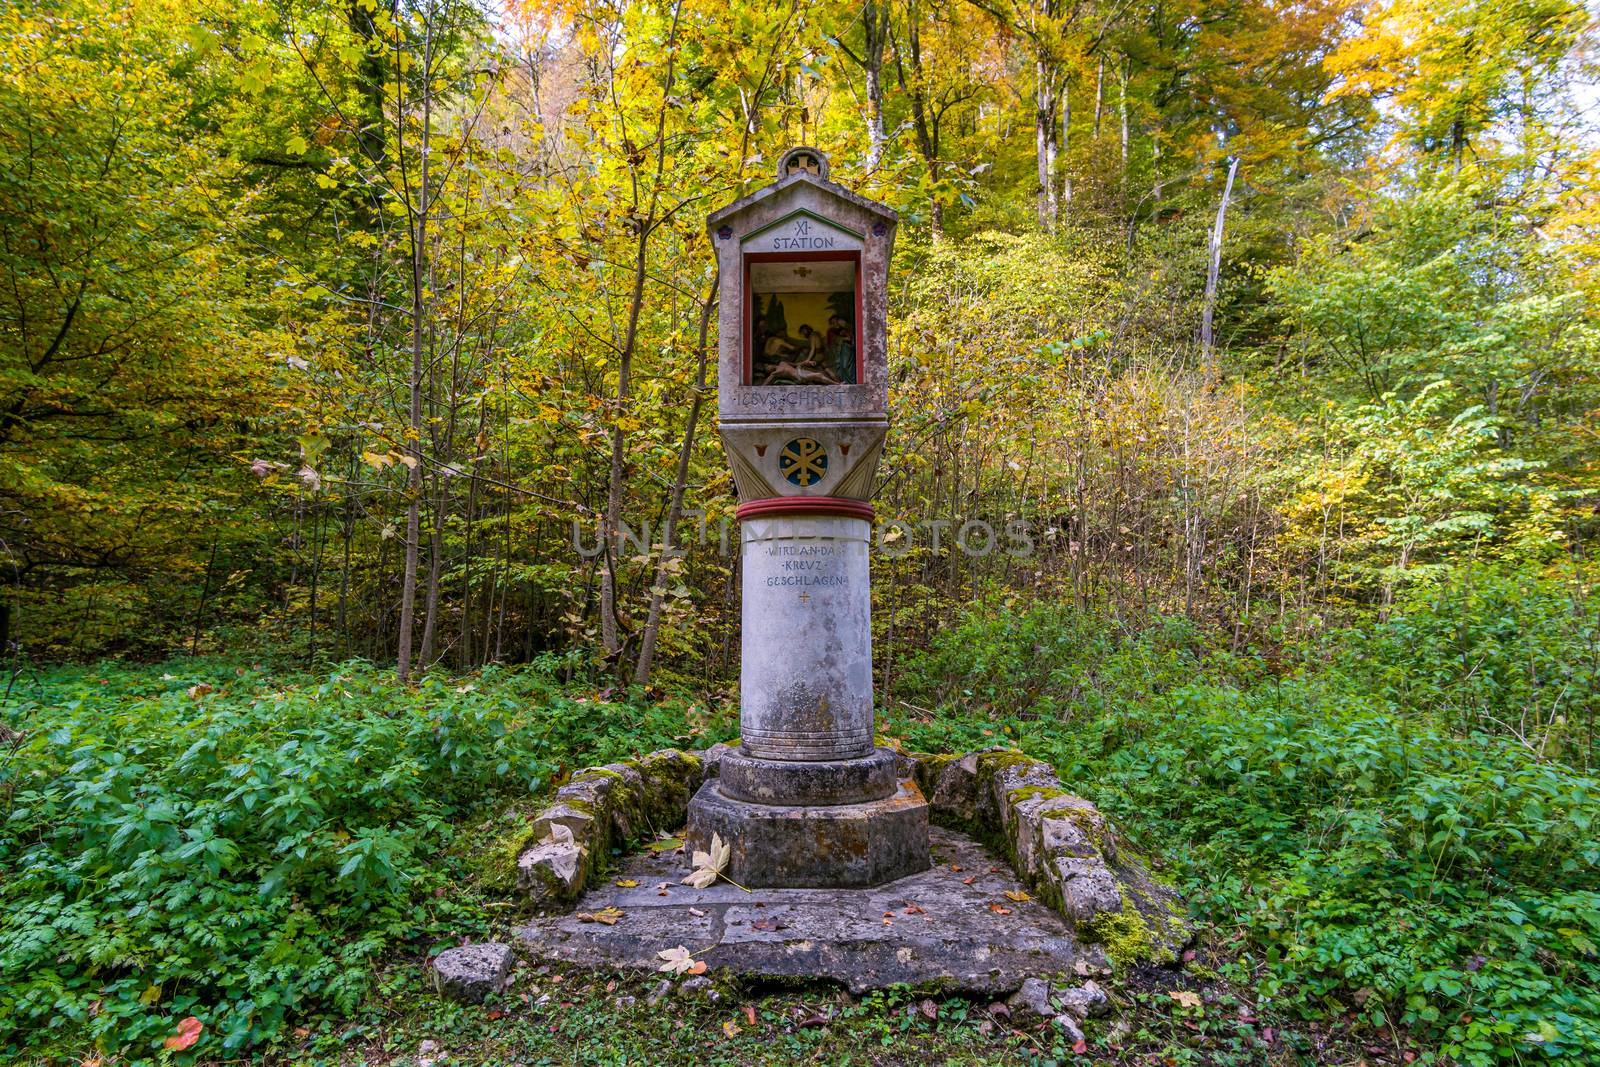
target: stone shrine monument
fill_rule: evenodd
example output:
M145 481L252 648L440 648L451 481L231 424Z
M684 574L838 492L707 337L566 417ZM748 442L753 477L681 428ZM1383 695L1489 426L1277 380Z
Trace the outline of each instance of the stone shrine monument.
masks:
M777 181L709 215L707 223L720 266L719 430L738 490L742 565L741 744L721 759L720 777L707 780L688 805L688 842L706 850L715 834L732 848L726 876L750 887L868 887L929 868L928 805L912 778L900 778L898 756L875 746L869 553L874 512L868 497L887 431L886 278L897 214L828 180L828 160L815 149L801 146L781 157Z
M1050 766L1005 747L958 753L897 753L875 747L870 592L871 485L887 431L886 285L896 214L829 181L827 158L811 147L784 154L776 182L708 216L720 270L719 428L740 498L742 580L741 739L694 752L667 749L575 773L539 812L486 852L485 878L511 879L527 901L547 912L518 930L518 940L547 965L633 970L658 976L692 958L699 969L760 978L827 978L856 993L903 984L997 996L1019 991L1013 1005L1047 1017L1068 1038L1107 998L1095 981L1134 961L1176 962L1192 933L1180 901L1089 801L1072 794ZM466 1000L504 981L504 945L441 954L433 970L437 988ZM654 836L658 842L613 866L625 846ZM663 835L687 821L682 841ZM1048 984L1044 976L1069 976L1067 986ZM970 834L994 843L1003 861Z

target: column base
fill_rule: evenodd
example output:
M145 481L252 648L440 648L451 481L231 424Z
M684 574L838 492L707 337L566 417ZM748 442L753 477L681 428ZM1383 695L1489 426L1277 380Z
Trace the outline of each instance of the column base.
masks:
M768 805L830 806L862 803L889 798L897 792L898 756L891 750L877 747L868 757L813 761L784 761L751 756L744 749L724 755L720 762L719 774L723 795L730 799Z
M725 875L739 884L753 888L863 888L877 885L929 869L928 805L913 779L898 780L893 796L867 802L816 807L762 804L730 798L715 778L705 783L689 803L687 845L690 850L708 850L714 834L730 846L731 856Z

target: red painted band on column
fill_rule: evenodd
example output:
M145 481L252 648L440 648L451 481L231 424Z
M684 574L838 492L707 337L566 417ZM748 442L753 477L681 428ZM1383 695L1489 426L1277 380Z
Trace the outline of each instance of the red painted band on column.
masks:
M853 499L818 496L803 497L783 497L759 499L740 503L735 514L740 521L789 515L835 516L857 518L872 522L875 513L871 503Z

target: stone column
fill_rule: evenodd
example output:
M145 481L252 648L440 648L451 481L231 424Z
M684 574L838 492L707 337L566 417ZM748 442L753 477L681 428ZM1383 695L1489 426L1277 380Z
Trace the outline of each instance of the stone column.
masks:
M869 556L871 525L865 518L844 515L792 513L748 518L742 523L742 563L741 734L746 754L771 760L840 760L869 756L873 748L873 700Z
M715 833L731 845L730 877L744 885L806 887L875 885L928 868L927 805L913 782L898 780L896 755L873 744L874 711L871 650L870 505L827 498L772 498L740 508L742 561L741 746L722 758L718 779L704 786L691 803L689 836L692 847L704 849Z

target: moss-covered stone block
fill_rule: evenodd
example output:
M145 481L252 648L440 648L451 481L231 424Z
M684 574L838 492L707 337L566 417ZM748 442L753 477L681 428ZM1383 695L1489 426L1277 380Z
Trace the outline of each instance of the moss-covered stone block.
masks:
M512 883L537 905L556 905L572 901L608 864L612 850L683 822L689 797L700 782L703 761L694 755L671 749L654 752L638 759L581 770L555 791L550 803L525 822L519 822L489 844L480 868L496 887Z
M1093 803L1066 790L1049 765L1014 749L996 748L960 755L911 753L916 779L930 798L934 821L972 832L996 845L1039 898L1062 914L1087 941L1103 943L1109 956L1124 965L1135 961L1164 962L1175 959L1193 932L1175 891L1152 876L1142 858L1123 846L1115 829Z

